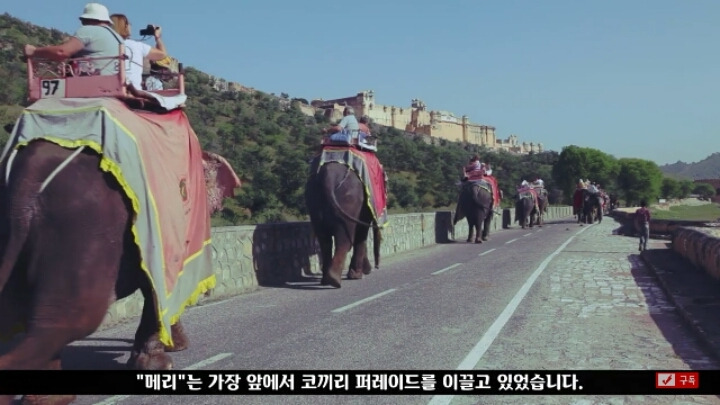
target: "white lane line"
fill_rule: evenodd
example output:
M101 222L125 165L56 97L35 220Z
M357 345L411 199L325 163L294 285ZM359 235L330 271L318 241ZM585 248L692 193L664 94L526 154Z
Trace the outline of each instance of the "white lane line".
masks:
M220 353L220 354L213 356L209 358L193 364L187 367L183 368L183 370L196 370L226 358L232 356L233 353Z
M436 275L444 272L459 266L463 264L461 263L457 263L442 269L435 272L431 273L432 275Z
M496 248L493 248L480 254L477 256L483 256L492 252L496 250Z
M505 244L510 244L518 240L518 238L514 239L513 239L509 241L505 242Z
M528 233L521 236L525 237L533 235L531 234L533 233Z
M183 370L195 370L216 362L233 355L233 353L221 353L207 359L200 361L182 369ZM113 396L101 401L92 405L113 405L119 403L125 399L130 398L130 395L116 395L118 396Z
M349 309L385 295L397 290L393 288L366 298L360 300L348 305L330 311L334 313L339 313Z
M484 354L491 345L507 322L512 316L522 300L530 289L536 280L554 257L567 247L567 246L575 237L590 227L585 227L572 236L555 251L547 257L531 275L526 281L507 306L456 369L459 370L471 370L477 365ZM428 405L448 405L452 400L455 395L441 395L432 397Z

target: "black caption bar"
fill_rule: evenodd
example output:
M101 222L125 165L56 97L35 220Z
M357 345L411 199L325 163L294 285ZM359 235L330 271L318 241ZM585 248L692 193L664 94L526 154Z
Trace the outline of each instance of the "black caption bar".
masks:
M135 371L0 371L0 394L21 395L25 394L128 395L238 395L246 394L291 395L487 395L685 395L720 395L720 371L592 371L524 370L502 371L474 370L461 371L369 370L341 371L337 370L319 371L284 370L242 371L222 370L141 372Z

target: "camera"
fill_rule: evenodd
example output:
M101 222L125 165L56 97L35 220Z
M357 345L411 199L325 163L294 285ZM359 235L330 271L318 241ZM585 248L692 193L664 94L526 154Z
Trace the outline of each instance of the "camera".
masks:
M155 33L155 26L148 24L146 28L140 30L140 35L143 36L153 36Z

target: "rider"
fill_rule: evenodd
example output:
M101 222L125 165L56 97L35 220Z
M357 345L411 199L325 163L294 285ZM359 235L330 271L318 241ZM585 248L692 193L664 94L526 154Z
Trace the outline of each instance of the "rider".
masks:
M122 14L114 14L109 17L113 23L113 27L118 34L124 39L125 51L129 59L126 63L126 72L127 82L132 86L133 90L142 90L142 75L145 57L150 61L157 61L165 58L167 54L165 46L161 38L161 27L154 26L154 34L156 47L152 47L146 43L130 39L131 25L126 16Z
M371 136L371 132L369 126L370 120L367 115L363 115L360 119L358 125L359 125L358 140L358 145L365 149L376 151L376 146L367 142L367 137Z
M343 141L351 144L352 139L356 139L360 128L357 120L354 114L354 109L350 106L346 106L343 112L343 117L338 124L334 125L323 130L326 133L331 133L330 138L331 141Z
M119 45L123 43L123 39L110 27L111 21L106 7L98 3L88 3L79 18L82 26L78 28L75 34L59 45L36 47L27 43L24 48L25 57L32 57L63 61L71 57L84 58L118 57L119 53ZM91 68L89 62L84 62L85 69L90 74L111 75L117 74L117 67L109 60L96 62L100 68L96 70Z

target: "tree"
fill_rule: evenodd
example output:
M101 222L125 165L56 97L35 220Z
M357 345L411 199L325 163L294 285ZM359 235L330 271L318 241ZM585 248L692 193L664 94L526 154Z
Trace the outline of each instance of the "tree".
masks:
M552 170L552 178L558 188L562 190L567 199L566 203L572 203L568 200L572 195L577 183L581 179L589 179L604 186L603 188L612 183L616 177L619 171L619 165L617 160L612 156L599 150L591 148L584 148L572 145L563 148Z
M678 196L681 192L680 185L678 181L672 178L668 177L664 177L662 180L661 189L661 196L666 199L673 198L678 198Z
M679 191L680 194L679 198L686 198L691 194L693 189L695 185L693 181L689 180L680 180L679 182L679 186L680 190Z
M705 183L695 183L695 186L693 190L693 194L696 194L705 199L709 199L716 195L716 191L711 184Z
M656 163L648 160L633 158L623 158L618 160L620 167L617 182L618 188L622 192L628 206L634 205L644 199L648 201L655 200L660 193L660 189L662 184L663 175Z

